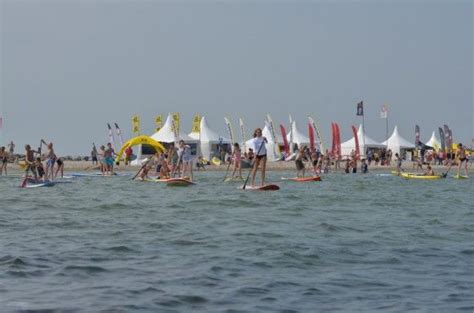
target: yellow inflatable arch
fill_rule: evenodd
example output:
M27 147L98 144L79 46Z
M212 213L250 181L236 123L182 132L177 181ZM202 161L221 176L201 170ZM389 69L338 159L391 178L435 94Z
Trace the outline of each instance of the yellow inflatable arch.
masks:
M129 147L138 145L143 144L149 145L153 147L159 152L163 152L166 150L165 149L162 144L150 137L144 135L140 135L142 136L135 137L129 140L125 143L123 145L120 150L117 154L116 159L115 161L117 165L120 163L120 159L126 149Z

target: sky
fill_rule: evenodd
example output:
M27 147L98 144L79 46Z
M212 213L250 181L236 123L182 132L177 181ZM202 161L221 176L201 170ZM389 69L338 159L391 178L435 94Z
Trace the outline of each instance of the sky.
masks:
M37 146L41 138L54 142L58 154L89 155L92 142L100 144L108 140L106 123L118 122L126 138L131 136L131 116L138 113L142 121L142 134L153 134L155 115L181 112L183 130L190 133L194 113L204 115L212 128L227 137L224 116L229 117L237 134L238 118L242 117L248 130L261 126L268 112L276 124L288 124L288 114L292 115L301 131L305 132L308 114L318 121L325 142L330 141L330 122L338 122L344 140L351 138L351 125L358 125L362 119L356 116L356 103L364 101L366 133L374 139L382 142L386 135L385 120L379 118L382 104L389 105L389 134L397 124L402 136L413 142L415 124L421 125L421 140L428 141L432 131L446 123L452 129L455 141L469 144L474 137L473 90L473 1L232 1L130 1L98 0L64 1L0 0L1 59L0 66L0 114L3 120L0 140L5 144L13 139L19 148L27 143Z

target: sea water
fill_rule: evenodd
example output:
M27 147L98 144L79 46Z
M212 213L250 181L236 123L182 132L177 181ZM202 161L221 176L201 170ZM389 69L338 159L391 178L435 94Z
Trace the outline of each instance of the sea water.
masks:
M20 178L0 178L0 312L355 312L407 312L433 312L474 311L474 217L472 180L447 179L428 181L405 180L394 176L373 174L330 174L323 176L323 182L298 183L280 180L282 176L291 177L293 172L271 172L268 179L281 185L280 192L238 191L238 183L223 183L223 172L200 172L195 175L196 185L188 187L168 187L162 184L130 181L130 177L76 178L69 184L60 184L49 188L19 189Z

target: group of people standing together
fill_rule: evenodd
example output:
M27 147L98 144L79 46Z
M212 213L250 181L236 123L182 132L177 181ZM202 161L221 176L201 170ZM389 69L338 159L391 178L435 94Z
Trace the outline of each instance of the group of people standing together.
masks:
M29 144L25 145L25 178L29 178L30 171L36 181L40 181L54 180L60 174L63 178L64 170L64 162L62 158L58 157L55 153L52 142L46 143L42 138L39 150L33 150ZM43 155L41 149L42 144L45 144L47 148L47 152Z
M114 158L116 155L115 151L110 142L105 145L101 145L98 151L94 143L91 153L92 164L98 166L100 170L103 175L114 175Z
M167 179L178 176L193 181L193 169L192 165L193 159L191 148L190 146L185 144L184 140L180 140L177 147L172 142L164 152L158 152L143 164L137 176L141 180L149 179L153 169L155 169L154 176L159 179Z

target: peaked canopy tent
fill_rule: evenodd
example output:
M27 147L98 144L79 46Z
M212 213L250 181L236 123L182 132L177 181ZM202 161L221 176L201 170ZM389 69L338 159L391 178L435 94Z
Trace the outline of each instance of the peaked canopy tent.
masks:
M189 136L191 138L199 141L200 151L201 155L208 160L211 160L212 157L217 155L219 149L219 145L231 145L232 143L230 139L221 136L210 128L205 117L203 116L200 122L200 133L194 132L190 133Z
M169 114L162 128L157 132L150 137L159 142L167 144L176 143L180 141L180 140L184 140L186 144L191 146L192 154L195 157L198 153L198 146L199 140L194 139L185 134L176 134L173 127L172 116Z
M436 137L436 133L437 132L433 131L430 140L425 144L428 146L432 147L437 150L439 150L441 146L440 140Z
M411 150L415 149L415 145L411 143L407 140L402 137L401 136L398 131L398 126L395 126L394 130L391 136L387 140L382 143L384 146L388 146L388 149L392 150L394 156L396 152L400 155L403 150Z
M293 151L293 149L292 145L297 144L299 149L302 146L309 146L310 142L309 138L304 135L298 129L296 125L296 121L293 121L292 123L290 132L288 132L287 137L287 139L290 145L290 150ZM292 137L292 143L291 140L290 140Z
M360 125L357 133L358 137L359 145L361 156L365 155L367 149L376 149L385 148L386 146L381 143L377 142L365 134L362 125ZM341 144L341 152L342 156L346 156L351 154L352 150L356 150L355 137L354 139L354 135L352 138L346 141Z

